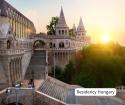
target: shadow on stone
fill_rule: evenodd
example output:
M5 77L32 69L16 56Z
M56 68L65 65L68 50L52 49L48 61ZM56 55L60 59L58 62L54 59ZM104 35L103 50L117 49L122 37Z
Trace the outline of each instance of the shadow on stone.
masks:
M10 103L6 105L16 105L15 101L14 103ZM24 104L18 103L18 105L22 105Z

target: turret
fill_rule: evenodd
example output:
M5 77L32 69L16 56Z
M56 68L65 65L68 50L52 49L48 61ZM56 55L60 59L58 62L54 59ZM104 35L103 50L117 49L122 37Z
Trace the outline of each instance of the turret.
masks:
M86 31L83 24L82 18L80 18L79 24L77 28L77 34L78 36L85 35L86 35Z
M60 16L58 22L56 26L56 35L60 35L58 36L63 35L69 35L69 29L66 23L65 18L62 7L61 8Z

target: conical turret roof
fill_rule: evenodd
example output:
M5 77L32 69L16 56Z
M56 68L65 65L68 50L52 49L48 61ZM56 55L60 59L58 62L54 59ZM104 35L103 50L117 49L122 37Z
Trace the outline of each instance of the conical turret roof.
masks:
M63 13L63 8L61 6L61 10L59 19L57 24L56 27L68 27L65 20L64 11Z
M85 29L83 23L82 18L80 18L79 24L77 28L77 31L85 31Z

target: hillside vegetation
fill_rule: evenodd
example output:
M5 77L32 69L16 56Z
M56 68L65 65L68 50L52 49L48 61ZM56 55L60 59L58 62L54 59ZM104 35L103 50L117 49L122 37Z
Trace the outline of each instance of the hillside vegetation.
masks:
M62 80L65 82L72 84L76 84L80 85L84 87L101 87L99 88L106 87L115 87L121 85L125 85L125 48L119 45L120 44L109 43L109 44L102 45L104 44L93 44L85 48L78 52L72 61L70 61L68 65L67 64L63 73L59 73L62 75L60 76L58 75L60 80ZM57 69L56 72L60 70L61 69Z

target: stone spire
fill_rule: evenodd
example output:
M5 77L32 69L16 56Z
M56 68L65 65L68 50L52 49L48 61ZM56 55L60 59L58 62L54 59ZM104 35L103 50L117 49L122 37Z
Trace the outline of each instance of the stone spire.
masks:
M63 12L63 8L61 6L61 10L58 22L56 26L56 35L69 35L69 29L66 23L64 13Z
M75 24L73 24L73 29L76 33L76 30L77 32Z
M86 31L83 24L82 18L80 18L79 24L77 28L77 35L86 35Z
M56 27L68 27L65 20L64 11L63 13L63 8L61 6L61 10L59 19L57 24Z

